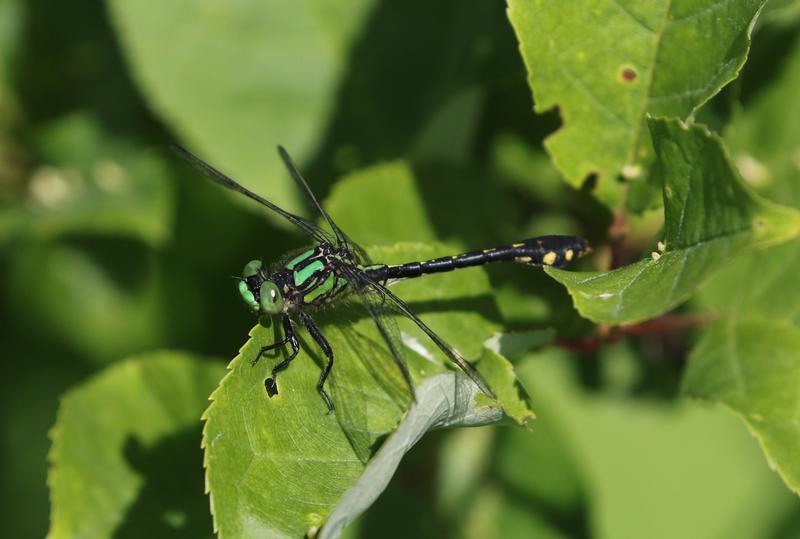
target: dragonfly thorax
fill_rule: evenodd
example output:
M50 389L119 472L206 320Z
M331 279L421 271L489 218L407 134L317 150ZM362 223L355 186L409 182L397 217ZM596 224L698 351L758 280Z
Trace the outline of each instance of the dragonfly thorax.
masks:
M284 299L278 287L269 277L260 260L253 260L246 265L238 286L240 295L245 304L254 314L273 315L282 312L284 308Z

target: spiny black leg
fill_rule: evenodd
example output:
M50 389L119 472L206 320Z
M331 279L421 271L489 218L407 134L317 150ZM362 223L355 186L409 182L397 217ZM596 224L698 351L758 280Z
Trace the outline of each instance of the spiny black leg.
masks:
M272 397L278 394L277 379L277 373L286 368L297 355L300 348L289 315L283 315L284 338L283 343L288 342L292 348L292 352L283 360L272 368L272 377L266 379L264 383L268 395Z
M251 366L255 366L261 358L263 354L274 349L281 347L288 343L290 338L286 334L283 339L272 344L262 347L256 357L250 362Z
M328 360L318 381L317 388L320 393L326 402L330 413L334 411L335 407L331 398L324 388L325 381L329 375L333 365L334 359L333 352L328 342L316 325L311 317L305 313L300 313L300 318L312 337L320 347Z

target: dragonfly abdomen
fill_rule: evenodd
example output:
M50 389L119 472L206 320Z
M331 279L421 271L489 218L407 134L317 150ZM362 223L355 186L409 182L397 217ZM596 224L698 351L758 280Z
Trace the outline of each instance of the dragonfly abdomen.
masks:
M380 281L418 277L427 274L445 272L461 268L477 266L492 262L513 261L534 266L543 266L562 267L577 259L588 251L587 242L581 238L570 236L542 236L525 240L521 242L424 261L416 261L398 265L376 266L369 267L364 270L374 279Z

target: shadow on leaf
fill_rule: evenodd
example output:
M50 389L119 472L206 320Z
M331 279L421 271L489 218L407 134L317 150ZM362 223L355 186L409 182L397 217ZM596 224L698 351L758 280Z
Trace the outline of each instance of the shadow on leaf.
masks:
M124 449L124 455L131 467L138 472L143 481L136 501L129 509L122 523L114 535L115 539L150 537L169 538L184 538L213 537L211 519L208 500L204 493L204 480L199 428L191 428L172 436L161 439L155 446L147 447L134 437L129 438Z

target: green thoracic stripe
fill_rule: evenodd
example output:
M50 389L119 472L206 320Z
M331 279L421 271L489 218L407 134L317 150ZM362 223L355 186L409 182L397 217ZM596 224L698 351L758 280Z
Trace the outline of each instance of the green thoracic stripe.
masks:
M331 272L322 283L310 290L303 298L305 303L311 303L320 296L329 293L334 287L336 280L336 276Z
M307 281L312 278L317 271L321 271L324 267L324 263L320 260L315 260L302 268L294 272L294 283L297 288L305 288Z
M299 255L294 258L286 264L286 268L292 270L296 265L305 260L314 254L315 250L311 249L306 251L305 251Z

